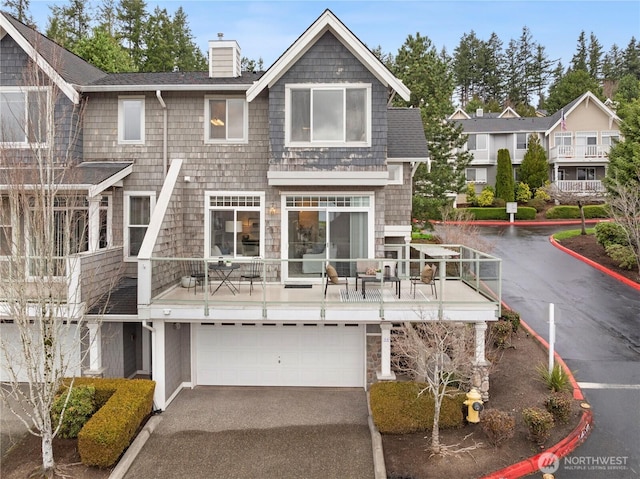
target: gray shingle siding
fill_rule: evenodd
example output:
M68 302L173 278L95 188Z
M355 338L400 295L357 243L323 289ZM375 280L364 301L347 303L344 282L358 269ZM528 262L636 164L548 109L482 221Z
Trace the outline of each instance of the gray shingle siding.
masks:
M311 169L326 170L344 169L357 170L379 170L385 168L387 133L387 93L385 87L328 31L269 89L269 125L271 152L271 168L278 170L307 170ZM371 84L372 105L371 148L285 148L285 85L293 83L366 83Z

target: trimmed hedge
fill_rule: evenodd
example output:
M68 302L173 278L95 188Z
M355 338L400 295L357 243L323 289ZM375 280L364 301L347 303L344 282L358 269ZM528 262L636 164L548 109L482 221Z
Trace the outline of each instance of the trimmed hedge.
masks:
M410 382L379 382L373 384L370 389L370 402L373 420L380 433L387 434L400 434L432 430L434 415L434 401L428 392L418 395L421 390L426 387L426 383ZM439 426L443 428L455 428L463 425L463 403L465 399L465 393L459 390L455 397L445 397L442 402Z
M78 449L82 464L105 468L115 464L124 451L130 444L139 427L152 410L155 381L140 379L112 379L90 378L75 378L74 385L90 385L96 388L96 403L100 408L84 426L78 435Z
M580 214L578 206L561 205L549 208L545 214L547 219L580 219ZM609 218L609 214L605 205L586 205L583 207L585 219L605 218Z
M506 211L506 208L502 207L488 207L480 208L473 207L471 208L466 208L473 216L475 220L509 220L509 216ZM514 219L521 220L534 220L537 212L535 208L523 206L519 206Z

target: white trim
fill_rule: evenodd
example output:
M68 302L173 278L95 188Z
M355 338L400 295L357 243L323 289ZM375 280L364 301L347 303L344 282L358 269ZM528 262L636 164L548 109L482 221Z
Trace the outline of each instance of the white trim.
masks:
M380 82L396 91L404 100L409 101L410 97L410 90L386 68L383 63L327 8L320 16L279 58L267 71L264 75L247 90L247 99L250 103L266 88L271 86L282 77L295 62L306 53L325 32L331 31L336 37Z
M74 86L64 80L58 73L53 66L48 63L26 39L25 37L20 34L0 11L0 25L37 65L57 86L65 95L71 101L75 104L79 104L80 100L80 93L74 89Z
M118 143L124 145L141 145L145 144L145 125L146 121L145 117L146 109L146 101L145 96L118 96ZM140 138L133 140L128 140L124 139L124 112L123 103L130 101L141 101L139 123L140 121Z
M212 78L209 83L199 84L155 84L133 85L76 85L77 90L84 93L95 92L122 93L123 92L154 92L159 89L163 91L179 91L183 92L196 91L208 91L245 92L252 84L220 84L215 82L216 78Z
M586 98L587 101L591 100L594 101L597 106L609 117L610 121L615 121L619 126L621 119L609 108L594 95L589 90L580 97L571 108L564 111L565 121L567 120L572 111L576 109ZM561 121L561 117L559 117L557 121L550 126L545 132L545 136L547 136L560 125Z
M404 169L402 163L389 164L389 162L387 166L389 174L389 178L388 185L403 185L403 181Z
M102 193L105 190L115 185L130 174L131 174L133 169L133 165L129 165L124 168L118 172L96 185L86 185L88 192L88 196L92 197Z
M388 171L330 171L324 172L302 171L267 171L267 177L269 186L375 186L386 186L388 183Z

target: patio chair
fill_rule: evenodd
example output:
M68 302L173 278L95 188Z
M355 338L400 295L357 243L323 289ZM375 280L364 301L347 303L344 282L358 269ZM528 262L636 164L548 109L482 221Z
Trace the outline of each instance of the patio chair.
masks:
M194 295L197 291L198 284L202 285L204 292L204 284L206 276L204 270L204 261L194 260L189 263L189 276L194 279Z
M435 280L437 273L438 268L436 264L431 265L425 265L422 271L420 276L415 276L410 278L412 292L415 299L415 296L417 284L423 283L424 284L430 285L432 294L434 294L436 300L437 298L437 290Z
M325 282L324 297L326 298L327 289L329 285L345 285L345 289L348 293L348 277L346 276L341 278L338 274L336 268L329 263L327 263L325 269L326 273L325 278Z
M250 295L252 294L253 286L254 281L260 281L262 284L262 278L261 274L262 270L262 262L260 257L254 257L249 265L248 270L240 274L238 285L238 293L240 289L240 285L243 280L250 282Z

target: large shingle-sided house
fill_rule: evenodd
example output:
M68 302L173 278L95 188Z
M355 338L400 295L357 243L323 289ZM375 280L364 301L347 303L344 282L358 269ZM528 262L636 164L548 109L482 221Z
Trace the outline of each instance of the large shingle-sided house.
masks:
M440 281L437 297L408 279L420 265L410 261L412 176L419 164L429 159L419 109L389 107L392 96L409 97L409 91L333 13L327 10L264 72L240 72L240 45L222 38L209 43L209 72L104 74L6 14L0 14L0 111L28 111L35 97L61 92L53 114L72 113L65 128L47 129L46 119L36 119L57 144L68 144L73 173L61 180L60 191L82 192L84 202L71 213L85 218L84 239L59 274L68 283L67 302L86 307L90 345L82 373L117 377L150 374L156 382L155 407L164 408L182 388L200 385L257 385L365 387L375 380L391 378L389 345L393 323L448 318L476 324L476 366L483 368L485 322L497 319L500 302L500 267L497 259L463 247L430 252L450 281ZM4 157L22 158L12 169L29 170L29 152L41 147L23 132L0 140ZM24 68L35 63L50 83L25 84ZM1 219L10 235L20 236L21 222L6 210ZM388 266L384 279L362 278L365 269ZM0 180L0 192L6 205L11 182ZM16 334L5 312L2 326L4 335ZM108 302L94 306L95 298L110 289ZM335 284L327 278L327 261L336 269ZM5 243L1 255L11 256L11 242ZM486 369L477 380L486 384Z
M606 174L609 147L620 138L619 126L620 120L612 110L590 92L586 92L549 117L520 117L511 107L498 114L479 111L471 115L459 109L449 118L460 124L469 136L467 147L474 157L467 171L467 181L475 183L478 190L487 185L495 185L497 162L498 149L508 149L515 171L522 160L527 150L529 137L536 134L546 151L550 167L549 180L562 191L576 193L603 192L602 180Z

